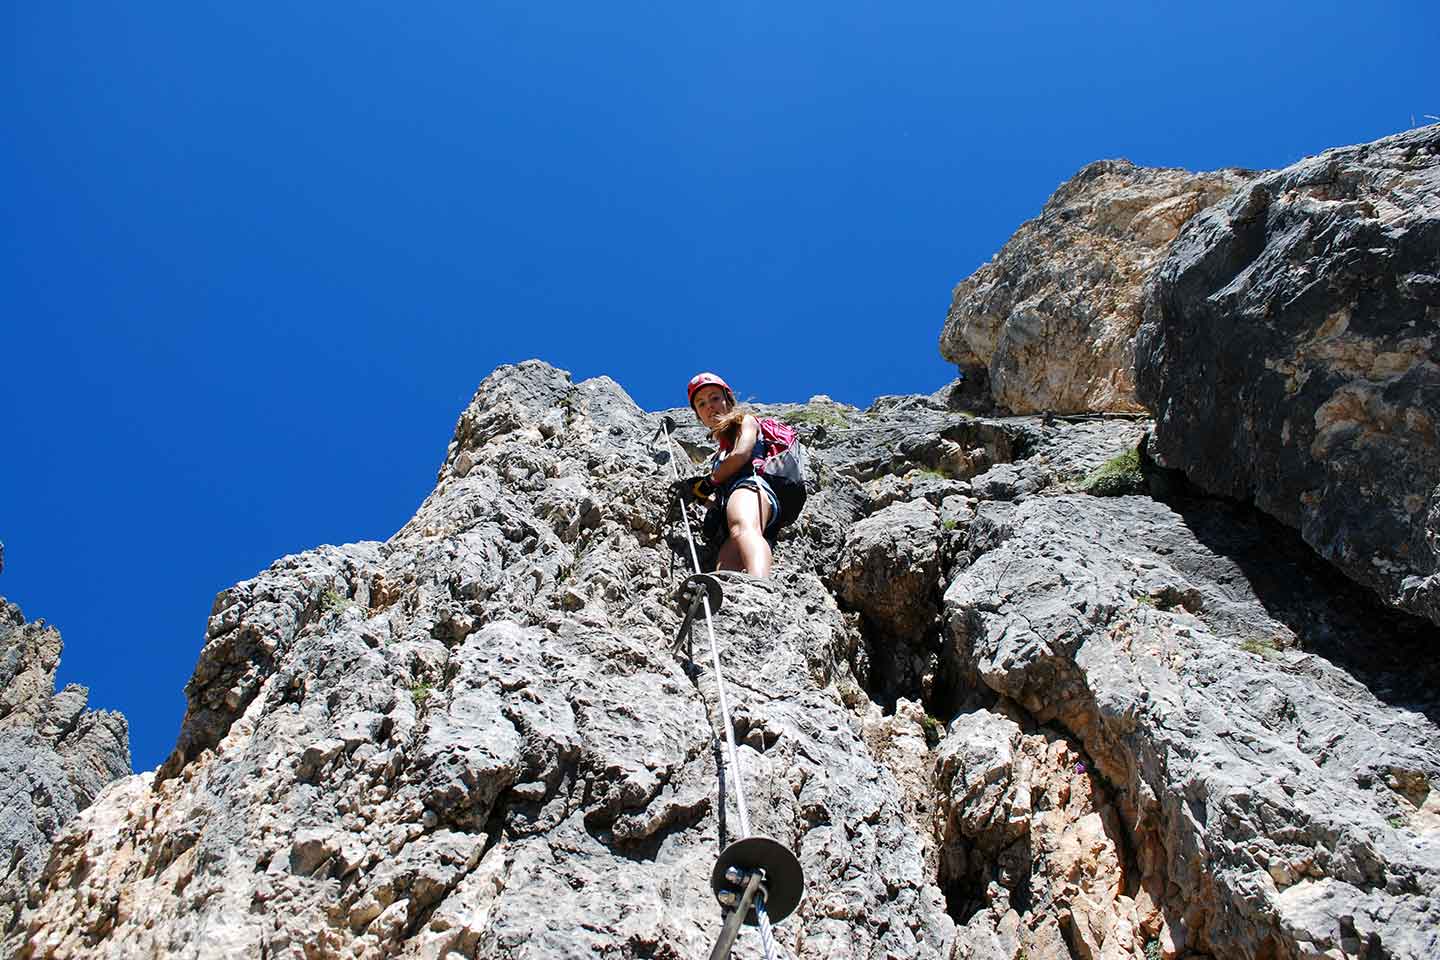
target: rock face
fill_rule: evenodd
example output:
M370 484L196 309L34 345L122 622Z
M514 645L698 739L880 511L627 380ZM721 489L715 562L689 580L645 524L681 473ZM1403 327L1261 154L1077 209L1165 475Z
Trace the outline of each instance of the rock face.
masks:
M6 948L15 957L705 957L722 921L707 880L719 849L739 833L738 782L754 829L789 846L806 869L805 901L776 931L782 957L1060 958L1434 956L1440 949L1440 736L1434 670L1413 669L1416 622L1337 588L1286 532L1232 505L1079 495L1082 476L1141 440L1143 423L973 419L948 411L943 397L884 398L866 412L824 401L767 408L796 422L810 446L814 488L804 516L781 540L774 580L726 575L715 631L740 747L737 771L722 753L717 684L702 624L688 649L671 650L678 621L661 484L671 465L658 425L607 378L574 384L564 372L533 361L492 373L462 416L433 493L394 538L290 556L216 598L177 750L159 772L115 784L64 831ZM674 411L679 458L705 442L688 411ZM734 956L760 957L758 936L744 932Z
M957 734L952 834L967 856L1030 841L1000 866L1040 862L1037 838L1053 849L1080 843L1089 853L1068 852L1076 867L1043 895L1071 905L1071 942L1080 956L1132 956L1135 945L1156 942L1164 956L1288 957L1377 955L1425 958L1440 949L1440 823L1440 740L1435 725L1434 666L1425 625L1409 619L1368 619L1356 592L1329 594L1328 571L1299 551L1277 552L1278 532L1228 506L1200 501L1175 509L1145 498L1034 497L1021 504L982 504L969 534L981 553L946 589L947 636L962 666L1044 730L1063 730L1080 749L1081 789L1094 789L1097 820L1081 807L1058 837L1036 834L1040 810L1062 811L1064 793L1044 803L1009 784L1033 778L1048 756L1038 743L1025 758L1012 727L1004 731L1011 750L996 757L975 746L976 721L957 722L941 748L943 758ZM995 935L1009 957L1010 936L1054 942L1044 910L1027 924L1023 907L1035 899L1035 877L1002 868L982 911L965 926ZM1095 866L1114 856L1123 863L1118 887L1096 881ZM1006 891L1021 922L1001 916ZM972 898L981 881L966 879Z
M434 492L391 541L325 548L288 559L217 597L177 749L156 778L137 776L113 791L64 837L12 948L17 956L505 956L698 956L709 950L720 925L708 878L722 841L737 838L736 796L717 789L715 676L670 651L677 616L657 477L666 458L651 442L658 423L605 378L574 385L562 371L530 362L488 377L461 419ZM787 573L771 583L731 577L717 634L728 669L753 827L799 851L813 880L805 906L779 930L790 951L825 956L944 956L954 935L942 896L922 868L921 841L896 804L896 781L861 740L868 700L849 667L862 640L808 565L830 563L864 498L855 479L835 476L813 498ZM888 436L936 451L958 442L897 427ZM980 429L938 412L959 438ZM864 447L879 473L883 441ZM737 956L758 955L750 937Z
M1134 335L1140 323L1145 281L1187 221L1247 182L1251 175L1238 169L1196 174L1176 169L1141 168L1120 159L1090 163L1054 193L1038 217L1023 224L993 259L957 286L940 339L940 352L971 380L970 395L987 394L1001 408L1015 413L1142 412L1133 377Z
M1440 126L1432 126L1356 147L1333 150L1262 178L1191 220L1154 276L1137 345L1138 396L1156 412L1156 456L1208 490L1247 500L1293 527L1321 554L1390 603L1440 622L1440 344Z
M112 781L130 772L127 723L119 712L86 710L88 690L73 683L56 693L55 676L63 646L59 632L40 621L27 624L20 609L0 597L0 811L0 861L7 865L0 883L0 929L11 930L30 884L39 878L56 835Z

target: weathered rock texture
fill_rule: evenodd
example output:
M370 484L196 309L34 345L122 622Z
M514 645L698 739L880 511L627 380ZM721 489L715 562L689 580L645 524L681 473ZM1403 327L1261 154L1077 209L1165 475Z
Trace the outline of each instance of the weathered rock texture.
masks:
M1055 192L1038 217L1023 224L995 257L956 287L940 340L941 355L958 365L974 385L967 388L972 396L987 392L995 404L1014 413L1141 412L1133 376L1134 335L1141 320L1144 283L1187 221L1246 182L1251 175L1237 169L1195 174L1182 170L1138 167L1121 159L1090 163Z
M728 574L716 628L741 746L740 771L755 829L793 848L807 871L805 902L776 932L788 957L1066 958L1432 956L1438 952L1440 750L1433 673L1399 668L1415 645L1414 622L1324 584L1291 538L1233 507L1078 495L1080 477L1141 439L1144 424L971 420L934 397L882 398L867 412L824 401L770 408L800 425L811 447L815 488L802 520L782 539L773 581ZM707 877L719 849L738 829L734 780L719 790L717 690L700 629L694 665L669 646L678 623L661 490L669 456L649 442L659 423L606 378L572 384L565 373L533 361L492 373L461 418L432 495L394 538L291 556L216 598L177 750L160 771L116 783L63 833L7 948L16 957L705 957L721 924ZM686 411L676 447L698 451L705 439ZM742 934L736 957L760 956L754 932Z
M1426 655L1428 630L1412 620L1365 622L1353 595L1329 595L1324 572L1275 550L1276 532L1227 506L1198 502L1177 510L1144 498L1061 495L982 505L969 533L978 556L946 589L947 636L964 669L1044 728L1060 729L1084 748L1085 786L1097 785L1097 819L1076 818L1074 830L1037 838L1035 818L1006 788L1022 762L965 747L954 787L962 851L1029 841L1008 863L1038 862L1037 840L1054 849L1077 843L1092 847L1066 882L1044 893L1072 907L1068 940L1080 957L1130 955L1136 944L1158 939L1162 954L1227 957L1430 956L1440 947L1440 829L1440 757L1433 663L1416 668L1411 658ZM1013 869L997 879L1018 909L1035 898L1035 879ZM1091 863L1121 857L1120 884L1096 883ZM1044 912L1020 934L1053 941ZM1005 919L979 921L1008 948ZM1000 837L971 840L977 816ZM1361 673L1348 658L1359 655L1378 668ZM1025 771L1042 766L1038 743ZM1406 668L1424 672L1417 684L1406 679ZM993 917L1001 900L984 897ZM1059 797L1037 809L1059 809Z
M1138 396L1157 413L1156 456L1208 490L1253 502L1294 528L1321 554L1389 602L1440 623L1440 322L1440 126L1430 126L1369 144L1333 150L1262 178L1191 220L1155 274L1137 344Z
M654 435L657 423L605 378L575 385L562 372L531 362L495 372L461 418L434 493L390 542L328 547L288 559L217 597L177 749L156 778L137 776L110 792L61 842L13 947L19 956L612 956L703 956L718 930L718 910L707 884L722 832L714 748L714 676L690 671L668 648L676 625ZM805 907L780 930L788 949L809 956L945 956L954 931L938 889L922 869L921 841L897 807L895 778L865 750L860 727L869 702L849 667L862 640L811 568L832 563L865 500L856 480L834 475L816 495L784 575L773 582L732 580L718 634L729 668L754 826L799 850L813 879ZM898 426L885 436L939 456L962 446L982 457L986 432L951 414L934 414L959 440ZM888 474L898 462L880 442L869 448L868 471ZM723 830L734 839L737 821L732 790ZM757 955L752 936L737 955Z
M86 710L88 690L73 683L56 693L55 678L63 646L59 632L42 621L27 623L18 607L0 598L0 865L0 928L9 932L30 884L40 876L56 834L112 780L130 773L127 723L118 712Z

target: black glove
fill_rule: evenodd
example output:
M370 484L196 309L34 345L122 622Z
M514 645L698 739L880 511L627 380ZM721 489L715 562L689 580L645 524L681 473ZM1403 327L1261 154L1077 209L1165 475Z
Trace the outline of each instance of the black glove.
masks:
M703 503L715 492L716 488L708 474L675 481L670 487L677 496L695 503Z

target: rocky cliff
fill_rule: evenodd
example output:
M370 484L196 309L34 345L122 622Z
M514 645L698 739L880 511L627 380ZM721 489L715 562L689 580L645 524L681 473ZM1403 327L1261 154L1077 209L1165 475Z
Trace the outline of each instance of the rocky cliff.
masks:
M737 765L724 752L717 676L702 632L679 646L677 532L664 484L709 444L688 410L645 413L609 378L581 381L536 360L494 371L462 414L430 495L395 537L290 556L215 598L175 750L159 771L114 782L40 853L12 855L6 952L15 957L706 957L722 922L708 879L718 852L739 833L741 785L752 828L793 850L806 872L804 901L775 931L783 956L972 960L1273 960L1440 957L1440 665L1434 647L1440 476L1435 454L1439 127L1317 157L1275 174L1154 172L1111 160L1087 167L957 293L941 346L970 376L962 391L879 399L866 411L821 399L763 408L797 425L811 453L810 503L779 544L773 580L725 574L716 634L739 746ZM31 739L77 714L74 695L50 695L58 638L8 611L37 654L15 655L7 689L24 690ZM54 777L7 794L8 823L49 802ZM980 396L1006 411L1047 411L1045 416L977 417L955 410ZM680 423L674 451L655 437L665 415ZM762 955L752 930L734 955ZM1124 417L1049 415L1101 409Z
M663 492L670 454L653 440L659 423L607 378L583 381L530 361L492 373L461 417L432 493L394 538L293 555L216 597L176 750L160 771L115 783L62 834L6 949L16 957L705 957L722 920L707 879L721 845L738 834L734 776L743 779L754 829L793 849L806 871L805 901L776 931L784 956L875 958L1430 957L1440 952L1440 736L1428 623L1379 607L1320 562L1286 529L1233 502L1090 496L1096 474L1141 443L1145 423L975 418L949 411L942 396L884 397L866 411L824 401L770 408L800 426L811 450L814 491L802 520L781 540L774 580L726 575L716 631L740 744L738 771L718 748L717 678L706 657L671 648L679 617ZM679 450L699 452L706 438L682 409ZM754 931L742 933L735 956L760 956Z
M1440 131L1440 124L1320 155L1265 175L1233 170L1196 174L1107 160L1089 165L1055 192L1038 218L1023 225L992 261L956 287L940 350L967 375L966 403L1021 412L1152 412L1157 418L1152 456L1210 493L1249 502L1296 530L1315 550L1388 603L1440 624L1440 242Z
M59 632L42 621L27 622L19 608L0 597L0 811L0 860L5 868L0 880L0 929L11 930L31 884L39 878L55 837L77 813L87 807L107 784L131 772L126 719L117 712L87 710L88 690L72 683L56 693L55 678L63 647Z
M1333 150L1259 179L1192 219L1152 278L1136 349L1140 397L1157 415L1156 456L1212 492L1250 501L1294 528L1321 554L1389 602L1440 623L1440 258L1440 128L1439 124L1359 146Z
M941 356L958 365L971 383L969 394L1013 413L1140 412L1144 409L1135 392L1134 337L1142 319L1145 284L1183 227L1195 214L1225 198L1254 175L1237 169L1195 174L1182 170L1139 167L1122 159L1092 162L1054 192L1038 217L1023 224L992 260L956 287L940 339Z

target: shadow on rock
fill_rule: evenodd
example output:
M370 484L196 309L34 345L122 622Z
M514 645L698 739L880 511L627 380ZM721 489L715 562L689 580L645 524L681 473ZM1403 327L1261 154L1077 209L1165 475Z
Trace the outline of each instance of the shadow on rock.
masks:
M1320 557L1293 530L1250 506L1212 499L1186 499L1171 505L1204 546L1232 561L1243 573L1250 589L1271 616L1294 632L1298 647L1339 666L1386 704L1420 711L1433 722L1440 723L1440 663L1436 662L1433 624L1381 604L1370 591L1348 579Z

